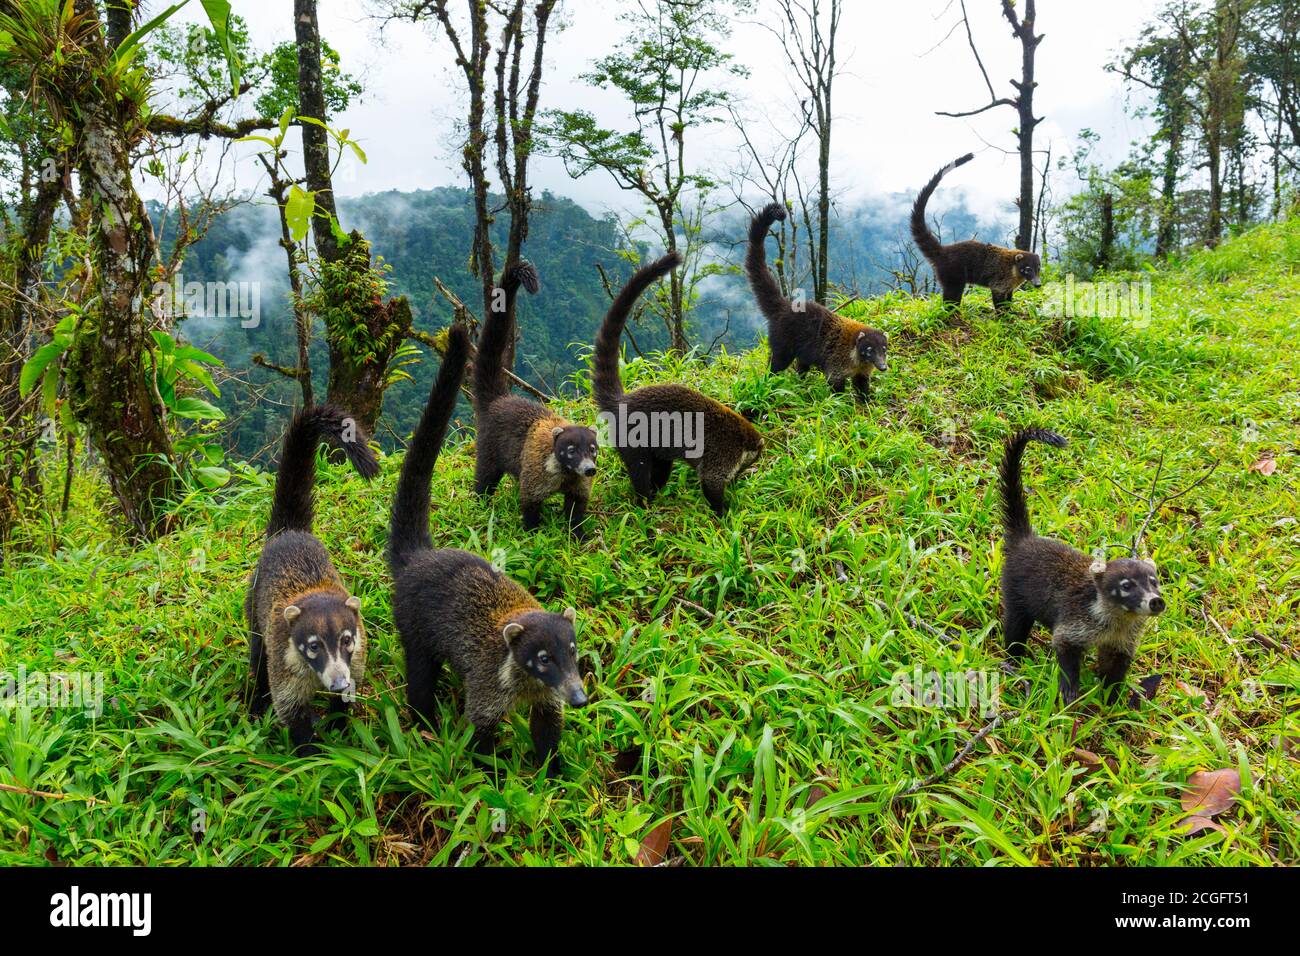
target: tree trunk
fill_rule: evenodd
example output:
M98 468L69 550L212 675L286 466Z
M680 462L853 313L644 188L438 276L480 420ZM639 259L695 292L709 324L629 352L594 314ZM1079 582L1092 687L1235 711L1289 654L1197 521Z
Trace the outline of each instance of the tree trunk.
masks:
M131 178L131 160L120 117L109 111L109 104L93 103L83 106L79 166L83 193L94 213L89 234L98 305L93 316L82 321L67 364L70 395L76 419L84 424L106 467L110 485L129 527L138 535L149 539L167 531L167 504L176 498L177 481L164 411L154 386L148 359L154 345L150 333L151 318L145 300L155 250L153 232Z
M314 207L312 229L317 253L327 262L337 261L341 254L331 221L337 219L330 168L329 135L326 129L313 123L300 123L302 137L307 189L314 193ZM328 124L324 97L316 0L293 0L298 68L299 114Z
M384 393L388 383L388 365L396 351L409 336L412 316L405 297L367 304L357 318L366 327L371 341L385 344L357 355L346 337L326 324L330 361L325 400L351 413L367 432L373 435L382 411ZM353 230L347 243L340 242L334 230L339 229L330 165L328 130L311 123L301 124L307 186L316 196L311 229L317 253L327 265L341 265L357 276L372 267L368 246L361 234ZM321 69L321 50L316 0L295 0L295 32L297 51L300 113L328 125ZM306 367L305 331L309 332L310 315L300 314L298 318L299 369ZM326 311L332 308L330 297L338 295L334 280L324 286Z
M1158 224L1155 251L1155 256L1159 259L1164 259L1173 251L1176 241L1175 228L1177 205L1177 195L1178 173L1181 162L1181 144L1182 138L1181 119L1169 119L1170 127L1168 133L1168 143L1165 154L1162 177L1161 200L1158 212Z
M30 356L34 334L38 331L33 302L38 296L42 259L62 190L62 177L38 180L35 193L23 213L20 234L14 237L12 283L13 290L0 311L0 566L3 561L14 528L24 509L40 498L40 475L35 456L35 445L41 431L37 413L38 392L22 400L19 391L21 369Z
M1034 214L1034 179L1033 150L1034 130L1039 121L1033 116L1033 102L1035 87L1035 50L1044 37L1034 34L1036 15L1034 0L1028 0L1025 15L1016 31L1022 46L1022 76L1020 82L1012 81L1018 92L1016 103L1019 118L1018 141L1020 172L1019 199L1019 221L1016 242L1016 249L1028 251L1032 250Z
M829 215L830 211L829 172L831 152L831 133L830 118L828 114L823 133L819 133L820 146L819 150L818 251L814 296L819 304L826 305L828 296ZM828 88L825 102L829 111L830 94Z
M1110 267L1115 237L1114 226L1113 195L1108 192L1102 195L1101 218L1101 227L1098 251L1094 263L1095 269L1100 270Z

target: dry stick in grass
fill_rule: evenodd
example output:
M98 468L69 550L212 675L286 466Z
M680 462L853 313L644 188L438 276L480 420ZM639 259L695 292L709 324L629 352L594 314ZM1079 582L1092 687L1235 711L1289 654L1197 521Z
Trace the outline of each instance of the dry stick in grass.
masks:
M940 781L968 760L981 740L988 736L1002 721L1002 715L998 714L975 734L961 751L951 761L938 771L892 797L890 801L891 806L906 798L914 795Z
M25 788L13 785L0 783L0 791L10 792L28 796L33 796L52 799L68 799L85 801L92 806L101 802L93 797L51 792Z
M1142 540L1153 518L1164 505L1185 496L1208 480L1221 464L1216 458L1200 477L1193 483L1185 488L1157 500L1155 496L1159 481L1163 471L1165 453L1162 449L1149 493L1145 495L1124 487L1107 475L1108 481L1123 493L1148 505L1148 511L1137 532L1130 547L1130 556L1137 559Z

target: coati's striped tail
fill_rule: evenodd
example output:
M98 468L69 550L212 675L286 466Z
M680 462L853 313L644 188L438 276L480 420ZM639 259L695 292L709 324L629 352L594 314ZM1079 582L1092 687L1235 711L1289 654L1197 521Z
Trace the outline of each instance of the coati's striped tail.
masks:
M619 370L620 341L623 329L634 304L645 290L681 263L680 255L672 253L643 267L634 274L611 304L596 338L593 359L593 389L597 407L605 411L613 411L624 393Z
M284 530L310 531L313 523L317 447L326 436L342 448L354 469L364 478L371 479L380 471L375 453L368 443L369 437L349 413L335 406L326 404L312 407L296 414L285 434L277 473L272 509L266 532L268 537Z
M1029 429L1020 432L1008 440L1000 471L1001 489L1004 517L1004 534L1007 539L1013 539L1033 534L1026 503L1021 474L1022 458L1026 445L1032 441L1038 441L1058 448L1067 446L1067 440L1059 434L1043 429Z
M485 318L479 341L473 370L474 400L477 407L482 409L495 399L509 393L510 387L503 363L514 329L515 302L520 285L531 294L536 294L540 287L540 280L536 269L528 261L520 261L505 271L501 284L505 299L500 310L490 308Z
M393 503L386 557L390 570L395 572L406 564L412 555L422 549L431 549L433 545L429 530L430 484L435 463L441 449L464 375L469 348L468 334L464 326L454 325L449 328L446 352L420 421L406 453Z
M973 159L974 153L968 153L939 170L920 192L914 204L911 217L911 230L914 241L922 253L931 260L943 246L930 230L926 220L925 210L928 200L935 190L943 177L949 172Z
M787 212L783 205L773 202L760 211L753 219L750 227L748 247L745 263L747 275L756 300L769 325L769 336L772 331L772 324L784 315L789 305L776 280L767 266L765 254L765 241L773 222L786 220Z

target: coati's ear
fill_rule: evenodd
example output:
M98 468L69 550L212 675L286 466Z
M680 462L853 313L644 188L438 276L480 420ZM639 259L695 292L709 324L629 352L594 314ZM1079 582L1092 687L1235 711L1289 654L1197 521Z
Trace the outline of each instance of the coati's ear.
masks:
M1090 568L1090 573L1094 575L1100 575L1105 573L1107 565L1107 563L1105 559L1101 557L1094 557L1093 561Z
M572 624L576 621L576 609L572 607L566 607L562 613L562 616Z
M867 334L865 330L859 332L856 340L857 344L861 344L864 340L866 338Z
M551 432L552 439L553 438L557 437L563 432L563 428L559 426L554 426Z
M354 611L358 613L361 605L360 599L355 596L349 596L345 602L345 606Z
M1014 261L1018 263L1022 261L1025 257L1023 253L1017 253Z
M297 605L287 605L283 611L283 616L286 622L290 624L300 616L301 610Z
M1154 561L1148 558L1142 560L1142 563L1150 569L1153 574L1158 574L1158 570L1156 565Z
M504 627L502 631L502 636L508 644L516 637L524 631L523 626L516 622L509 622Z

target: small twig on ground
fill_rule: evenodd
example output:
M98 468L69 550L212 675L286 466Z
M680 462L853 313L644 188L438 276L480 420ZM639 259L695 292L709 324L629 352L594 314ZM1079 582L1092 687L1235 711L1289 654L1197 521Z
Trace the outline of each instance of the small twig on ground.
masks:
M49 792L0 783L0 791L10 792L28 796L33 796L52 799L68 799L85 801L89 804L94 805L100 802L95 798L87 796Z
M1214 460L1200 477L1189 486L1156 500L1156 491L1163 469L1166 454L1162 450L1150 491L1145 495L1122 486L1110 476L1106 476L1107 480L1120 491L1136 500L1147 504L1148 510L1130 546L1129 551L1131 557L1137 558L1142 540L1155 515L1167 504L1185 496L1208 480L1222 463L1218 459Z
M968 760L980 742L992 732L1002 721L1002 715L998 714L975 734L966 745L951 761L938 771L934 773L891 798L890 803L892 805L925 789L940 781Z

